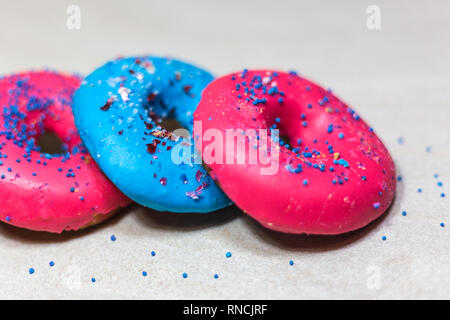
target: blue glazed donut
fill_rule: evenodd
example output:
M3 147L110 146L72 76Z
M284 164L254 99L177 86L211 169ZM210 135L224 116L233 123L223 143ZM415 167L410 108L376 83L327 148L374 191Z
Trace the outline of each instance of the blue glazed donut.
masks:
M202 90L213 78L208 72L177 60L157 57L128 57L111 61L96 70L87 77L75 94L73 110L76 124L83 142L104 173L122 192L135 201L143 205L159 211L182 212L210 212L224 207L230 204L230 200L218 187L200 164L184 163L177 164L171 160L171 153L178 142L170 132L160 126L161 118L169 117L175 119L192 133L193 114L200 100Z

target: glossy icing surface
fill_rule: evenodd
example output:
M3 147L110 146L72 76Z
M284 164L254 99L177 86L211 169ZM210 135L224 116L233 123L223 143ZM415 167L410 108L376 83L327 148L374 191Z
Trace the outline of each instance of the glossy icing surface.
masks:
M233 163L208 163L212 175L235 204L266 227L286 233L337 234L361 228L380 216L390 205L394 197L396 184L394 164L388 151L373 131L356 112L330 92L295 74L267 70L245 71L215 79L205 90L201 101L194 115L195 121L201 121L202 130L217 129L226 135L226 130L239 130L258 129L279 130L280 142L268 135L267 141L275 146L278 156L273 158L278 169L274 175L261 175L261 163L252 164L247 161L243 164ZM259 149L258 139L248 139L249 145ZM202 143L200 147L203 159L209 143ZM251 149L247 147L243 152L247 160ZM194 136L201 134L194 127Z

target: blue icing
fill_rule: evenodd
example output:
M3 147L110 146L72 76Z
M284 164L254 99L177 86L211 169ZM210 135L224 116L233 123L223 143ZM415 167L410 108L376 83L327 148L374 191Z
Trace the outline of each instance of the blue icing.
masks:
M131 57L111 61L96 70L87 77L75 94L73 110L76 124L83 142L104 173L125 194L138 203L156 210L178 212L209 212L225 207L231 203L224 193L214 183L200 164L182 162L178 165L171 160L171 153L180 142L169 132L159 126L160 117L174 118L192 133L193 121L193 114L200 100L202 90L213 78L209 73L193 66L176 60L156 57ZM192 147L184 147L183 151L195 150L191 139Z

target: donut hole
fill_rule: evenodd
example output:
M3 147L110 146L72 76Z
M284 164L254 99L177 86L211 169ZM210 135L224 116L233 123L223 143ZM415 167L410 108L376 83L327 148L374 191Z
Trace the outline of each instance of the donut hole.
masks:
M303 132L301 125L300 113L301 107L296 103L289 100L285 102L285 106L281 108L277 102L273 102L266 110L265 119L265 125L269 128L275 127L278 131L280 142L283 142L283 145L288 145L292 147L299 146L299 140ZM295 103L296 108L288 108L286 107L288 103ZM296 123L293 119L299 119Z
M285 133L284 134L281 130L279 134L280 142L285 142L283 143L291 146L292 144L291 145L291 140L290 136Z
M157 124L159 124L162 127L168 131L172 132L176 130L177 129L184 128L176 119L172 118L162 118L161 122Z
M37 137L37 144L40 148L40 152L42 153L55 154L63 154L64 152L63 143L61 140L54 132L50 131L46 131Z
M160 95L152 95L151 92L148 96L146 105L145 106L151 117L155 122L158 125L170 132L172 132L177 129L186 128L175 118L175 108L169 108L167 102L166 104Z

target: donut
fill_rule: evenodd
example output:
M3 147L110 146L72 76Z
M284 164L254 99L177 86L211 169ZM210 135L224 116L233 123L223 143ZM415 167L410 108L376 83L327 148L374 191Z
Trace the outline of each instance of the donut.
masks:
M194 114L194 133L195 141L204 162L211 170L210 174L234 203L261 224L270 229L287 233L326 234L340 234L361 228L383 214L388 208L393 200L396 184L394 163L387 149L374 132L355 111L334 95L330 90L326 90L293 72L289 73L266 70L244 71L217 78L208 85ZM229 141L225 138L228 134L234 139ZM251 161L257 154L257 161ZM203 139L212 136L216 139ZM217 144L218 138L222 145Z
M230 201L210 177L200 163L195 163L193 151L192 157L183 161L173 161L173 156L181 142L189 143L162 127L162 118L172 118L188 130L192 130L193 113L200 99L202 90L213 78L208 72L183 62L166 58L145 56L120 58L106 63L87 76L74 96L74 112L75 122L83 142L101 169L122 192L141 205L160 211L187 213L193 212L202 213L213 211L229 205Z
M33 230L60 233L65 230L77 230L101 222L131 202L102 173L83 147L75 126L71 109L73 93L80 84L80 79L75 76L60 74L50 71L21 73L0 78L0 104L2 114L0 120L0 197L1 201L0 220L15 226ZM63 152L56 154L42 152L37 139L46 132L53 132L61 141Z

